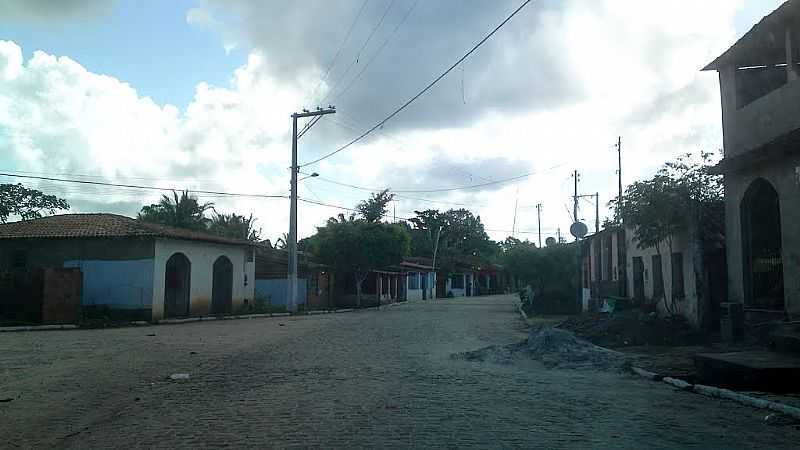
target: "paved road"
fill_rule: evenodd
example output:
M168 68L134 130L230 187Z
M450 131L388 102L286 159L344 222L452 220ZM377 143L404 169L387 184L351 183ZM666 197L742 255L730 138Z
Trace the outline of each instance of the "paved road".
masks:
M593 448L626 447L778 448L800 443L800 430L763 424L764 412L684 392L622 374L582 370L548 370L534 361L505 365L450 359L452 353L520 341L526 334L511 297L485 297L410 304L373 311L306 317L225 321L138 328L2 334L0 338L0 399L13 396L14 400L0 404L0 447L235 447L502 447ZM179 372L191 373L190 381L168 381L168 375Z

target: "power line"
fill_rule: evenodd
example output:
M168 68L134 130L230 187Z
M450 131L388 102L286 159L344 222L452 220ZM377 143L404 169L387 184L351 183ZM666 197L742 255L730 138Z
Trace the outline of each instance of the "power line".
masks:
M409 189L403 190L399 189L379 188L373 188L354 185L330 179L320 176L315 178L323 181L342 186L365 191L376 192L388 189L393 193L427 193L448 192L471 189L506 183L523 179L534 175L561 167L568 163L562 163L540 171L534 171L513 177L476 184L463 186L435 189Z
M347 75L355 64L359 62L361 54L369 43L374 35L380 27L394 4L396 0L391 0L388 5L383 14L364 42L361 48L360 48L352 62L330 90L324 98L323 103L328 99Z
M371 64L384 49L409 17L418 4L420 0L416 0L414 4L410 7L406 13L383 43L371 57L366 64L344 89L333 97L333 102L335 102L342 96L347 93L362 76L367 69Z
M326 81L340 54L353 31L369 0L364 0L355 17L351 23L346 33L344 38L337 49L322 78L320 78L309 99L313 99L316 95L322 83Z
M34 179L48 181L70 183L85 185L103 186L132 189L163 191L183 191L184 189L139 185L124 184L104 182L81 180L47 177L27 175L21 175L9 173L0 173L0 176L28 179ZM233 197L275 198L289 198L285 195L250 194L244 193L234 193L217 191L201 190L190 190L190 192L200 194L215 195Z
M334 155L344 150L362 139L386 123L423 95L480 47L526 6L532 1L530 0L525 0L522 4L488 34L476 44L464 55L431 82L418 93L412 97L388 116L360 135L346 144L327 154L310 162L300 165L302 167L317 163Z

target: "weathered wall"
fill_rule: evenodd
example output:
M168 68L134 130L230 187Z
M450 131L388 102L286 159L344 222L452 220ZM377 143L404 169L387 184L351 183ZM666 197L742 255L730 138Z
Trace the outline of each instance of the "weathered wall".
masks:
M699 328L702 324L698 302L697 287L695 272L693 265L692 249L684 236L675 236L673 243L673 252L679 252L683 254L684 298L675 298L672 303L676 313L686 318L695 328ZM634 239L632 230L626 230L627 259L626 266L628 290L632 295L634 291L633 258L642 257L644 268L644 293L647 300L652 301L654 294L654 282L652 256L658 254L655 248L639 249ZM661 259L664 288L664 296L667 300L672 298L672 270L671 255L665 243L661 248ZM667 314L667 309L663 300L659 300L658 309L660 314Z
M232 307L234 312L243 305L245 299L250 300L254 298L254 276L255 266L254 262L248 260L252 253L252 249L244 246L226 245L196 241L158 238L155 243L152 315L153 321L163 318L166 261L175 253L183 253L189 260L191 264L190 279L190 315L197 315L209 314L211 306L213 271L213 263L221 256L226 256L231 262L233 266L233 286Z
M269 299L269 303L273 305L279 305L286 306L288 303L288 279L257 279L255 283L255 297L260 297L264 299ZM307 292L308 280L304 278L298 278L298 304L306 304Z
M154 263L153 257L148 259L117 261L89 260L72 260L64 262L64 267L79 268L83 274L83 287L81 299L82 306L97 307L106 307L117 309L150 310L153 298L153 285Z
M138 260L152 258L154 254L153 239L147 238L71 238L67 239L10 239L0 240L0 270L11 270L13 254L17 251L25 251L28 270L39 268L55 268L62 267L66 261L86 260L111 261Z
M408 279L410 276L406 278L407 300L422 300L423 298L423 278L427 276L427 294L425 298L430 299L435 298L435 272L414 272L419 274L419 289L409 289L410 283Z
M726 236L728 269L728 287L730 301L744 302L744 283L741 218L741 206L744 195L752 182L758 178L762 178L769 182L778 193L781 215L781 224L785 306L790 315L800 315L800 155L777 162L749 167L746 171L734 172L725 175Z
M0 240L0 270L7 270L11 268L13 255L18 251L24 252L27 264L23 270L33 270L39 268L79 268L83 274L83 285L81 291L81 304L86 312L91 313L94 308L122 310L132 318L149 317L152 300L154 240L150 238L71 238L69 239L40 239Z

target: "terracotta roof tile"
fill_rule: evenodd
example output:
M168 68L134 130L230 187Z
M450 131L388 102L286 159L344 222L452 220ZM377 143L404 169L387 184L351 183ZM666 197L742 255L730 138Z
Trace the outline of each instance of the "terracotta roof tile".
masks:
M202 232L143 222L129 217L118 215L101 213L103 214L70 214L50 216L37 219L0 224L0 239L53 238L129 237L158 237L201 241L237 245L258 245L249 241L240 239L224 237Z

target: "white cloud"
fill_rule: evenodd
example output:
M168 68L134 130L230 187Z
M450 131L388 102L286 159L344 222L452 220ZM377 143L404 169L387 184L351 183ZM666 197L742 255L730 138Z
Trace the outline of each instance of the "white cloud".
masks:
M544 13L499 33L495 44L480 50L480 62L470 60L464 68L466 106L462 102L459 77L452 75L382 130L334 157L307 169L352 184L400 189L433 188L472 184L517 173L537 171L537 175L515 184L440 194L407 194L412 197L471 204L490 229L511 230L515 198L519 189L518 231L536 229L536 210L529 206L543 202L543 228L567 230L573 168L581 171L581 193L600 192L603 205L616 193L616 137L622 134L625 181L647 175L671 156L691 150L715 150L722 144L717 77L698 70L734 41L733 18L739 3L722 0L663 2L573 0L543 7ZM185 110L157 104L120 80L88 72L75 61L38 52L25 64L15 43L0 42L0 108L0 129L8 135L0 150L12 155L15 169L48 172L89 173L111 180L149 178L140 182L240 192L287 193L288 183L290 114L299 107L318 83L318 79L342 30L319 30L327 38L285 46L273 34L292 24L283 23L271 29L267 8L243 8L243 29L259 31L249 42L255 49L225 88L199 83L193 101ZM409 74L427 79L455 56L452 44L431 42L437 51L418 61L400 32L397 47L388 47L386 53L400 52L392 70L368 71L358 86L364 90L353 98L376 100L352 102L333 117L324 119L301 143L301 163L326 152L357 134L335 124L344 123L363 130L410 94L398 87ZM212 199L228 210L256 214L270 239L287 230L287 201ZM103 198L85 188L60 188L87 208L110 203L130 214L154 197L111 191ZM301 184L300 195L350 207L369 194L311 179ZM229 43L245 37L224 28L210 9L189 10L187 22L217 29ZM300 228L304 236L338 210L302 204ZM469 22L475 29L454 31L458 37L484 33L484 11L467 21L424 26L441 34ZM413 214L413 210L448 206L399 198L397 216ZM436 123L401 119L436 112ZM526 87L548 79L544 104L532 98L542 93L541 86ZM595 215L587 203L582 203L582 218L592 223ZM290 58L297 46L308 46L308 52L295 60ZM413 17L404 32L417 37ZM524 64L526 78L509 70ZM546 49L535 41L547 35ZM497 240L509 233L491 232ZM538 66L556 58L557 65ZM442 113L442 100L451 109ZM278 18L295 17L285 11ZM325 49L312 47L322 41Z

